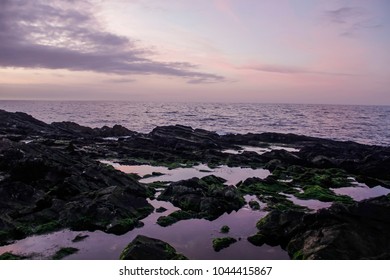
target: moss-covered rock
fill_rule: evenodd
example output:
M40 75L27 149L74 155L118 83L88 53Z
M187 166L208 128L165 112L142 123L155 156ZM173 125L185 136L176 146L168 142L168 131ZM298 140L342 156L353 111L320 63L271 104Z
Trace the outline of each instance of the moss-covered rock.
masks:
M169 182L156 181L156 182L149 183L147 184L148 186L149 187L153 189L162 189L166 188L169 184Z
M176 211L167 216L162 216L157 219L157 224L158 224L163 227L169 226L181 220L186 220L191 219L196 217L196 214L194 213L189 212L181 210L177 210L179 211Z
M157 199L173 202L171 203L185 211L195 213L197 217L204 218L211 220L215 219L224 213L240 209L245 203L243 196L239 193L235 187L224 185L225 180L214 175L210 175L202 178L202 179L197 178L171 183L161 194Z
M337 195L331 190L322 187L318 185L311 185L313 186L309 186L303 187L303 193L299 193L295 194L296 197L302 199L313 199L318 200L324 202L333 202L352 203L353 201L354 200L350 197L345 195Z
M53 260L60 260L79 251L79 249L71 247L64 247L57 251L52 257Z
M220 232L223 233L228 233L230 231L230 227L226 225L225 225L221 227Z
M310 210L306 207L299 205L294 204L291 200L288 199L286 195L278 194L273 194L275 195L262 196L258 196L258 199L264 203L268 204L267 205L264 209L268 211L273 210L285 211L290 210L302 211L306 211Z
M238 241L234 238L230 237L224 237L220 238L217 238L213 239L212 244L215 251L218 252L225 248L229 247L229 246Z
M248 204L252 210L258 210L260 209L260 205L257 201L253 200L250 200Z
M27 258L25 256L17 255L14 254L9 252L7 252L0 255L0 260L22 260Z
M320 186L324 188L336 188L347 187L352 185L352 181L349 177L348 173L342 169L336 168L313 168L301 166L294 165L286 167L281 165L274 169L272 175L279 179L283 180L287 179L291 179L294 186L302 187L312 185L316 185Z
M266 241L266 240L265 236L259 233L255 233L257 234L248 237L247 240L252 244L256 246L262 246Z
M274 195L283 192L283 193L294 194L299 191L292 185L288 183L281 182L277 180L274 177L270 176L264 179L256 178L249 178L239 185L238 186L239 191L244 194L257 195Z

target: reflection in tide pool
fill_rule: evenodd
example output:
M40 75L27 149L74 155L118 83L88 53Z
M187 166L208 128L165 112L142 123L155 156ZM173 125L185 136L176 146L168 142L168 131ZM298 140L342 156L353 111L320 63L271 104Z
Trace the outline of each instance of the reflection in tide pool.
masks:
M358 183L357 185L350 187L339 188L335 189L330 189L333 191L337 194L340 195L347 195L349 196L356 201L360 201L366 199L377 197L384 195L386 195L390 193L390 189L387 189L381 186L376 186L370 189L367 185Z
M273 150L284 150L290 152L298 152L301 150L292 147L282 146L271 146L264 148L265 147L245 146L238 146L241 148L237 150L231 149L227 149L222 151L223 153L234 154L241 154L244 152L254 152L260 155L261 155L267 152L271 152Z
M253 211L247 205L239 210L224 214L214 221L210 221L203 219L195 219L180 221L168 227L162 227L156 224L158 217L169 214L179 209L168 202L153 200L148 201L156 208L163 206L169 210L163 213L154 212L144 219L144 227L135 229L121 236L105 233L100 231L90 232L77 232L65 230L45 235L33 236L4 247L0 247L0 254L11 251L16 254L34 254L34 257L40 259L49 257L62 247L74 247L80 249L77 253L67 257L67 259L118 259L122 250L139 234L159 239L169 243L179 252L191 259L289 259L288 254L278 246L274 247L266 245L259 247L254 246L247 241L247 237L256 233L256 222L268 213L261 210ZM236 238L238 242L219 252L215 252L212 247L212 239L221 236L230 236ZM86 239L80 242L75 243L71 240L80 233L90 235ZM220 234L220 229L223 225L227 225L231 228L228 234ZM246 202L257 198L253 196L245 196Z
M262 168L256 169L236 167L220 166L211 170L206 164L200 164L189 168L183 167L172 169L168 169L167 167L146 165L123 165L109 161L100 161L103 163L112 165L115 168L126 173L135 173L142 176L156 172L163 173L163 175L146 178L140 180L141 183L151 183L157 181L172 182L189 179L195 177L201 178L210 175L214 175L223 178L227 181L225 184L230 185L235 185L239 182L247 179L253 177L266 178L270 173L269 171Z
M293 202L294 204L306 207L312 210L317 210L325 208L329 208L332 204L332 202L323 202L318 200L310 199L305 200L299 199L296 197L292 195L283 193L283 195L287 196L287 199Z

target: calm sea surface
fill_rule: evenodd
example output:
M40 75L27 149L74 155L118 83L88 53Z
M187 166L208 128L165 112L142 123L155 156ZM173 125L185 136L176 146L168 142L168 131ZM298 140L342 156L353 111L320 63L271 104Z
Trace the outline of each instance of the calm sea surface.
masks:
M113 101L0 101L0 108L11 112L22 111L48 123L55 121L72 121L91 127L112 126L116 124L120 124L132 130L140 132L150 132L155 126L181 124L214 131L221 134L228 133L244 133L251 132L255 133L268 132L292 133L339 140L349 140L361 143L390 146L390 106L321 105L236 103L232 104L218 103L168 103Z

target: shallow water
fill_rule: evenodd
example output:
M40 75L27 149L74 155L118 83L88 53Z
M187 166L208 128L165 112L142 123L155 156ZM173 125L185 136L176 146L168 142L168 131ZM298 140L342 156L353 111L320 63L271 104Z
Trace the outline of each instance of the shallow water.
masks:
M135 173L142 177L148 174L152 174L154 172L159 172L165 174L163 175L146 178L140 180L141 183L150 183L158 181L167 182L174 182L189 179L195 177L201 178L210 175L214 175L225 179L227 185L235 185L239 182L247 179L253 177L265 178L271 174L268 170L260 168L256 169L237 167L220 166L213 169L204 164L200 164L192 167L169 169L167 167L146 165L124 165L110 161L100 161L100 162L111 165L115 168L126 173Z
M342 188L332 189L336 194L341 195L345 195L349 196L355 200L356 201L360 201L366 199L377 197L384 195L386 195L390 193L390 189L385 188L381 186L376 186L370 189L367 185L363 184L359 184L351 187L346 187Z
M214 221L210 221L203 219L195 219L180 221L168 227L162 227L156 224L158 217L167 215L179 209L168 202L153 200L148 201L156 208L161 206L169 209L163 213L153 213L141 221L146 224L141 228L137 228L121 236L105 233L100 231L90 232L76 232L68 230L64 230L49 234L29 237L4 247L0 247L0 254L11 251L16 254L34 254L35 258L40 259L49 257L62 247L76 247L80 251L65 259L118 259L122 250L139 234L159 239L169 243L179 252L191 259L289 259L288 254L278 246L274 247L266 245L257 247L249 243L245 238L256 233L256 222L268 213L262 210L253 211L247 205L239 210L224 214ZM236 238L238 242L219 252L215 252L212 247L212 239L221 236L230 236ZM80 233L89 237L80 242L75 243L71 240ZM231 228L229 234L223 234L219 232L222 225L227 225ZM257 199L252 196L245 196L247 201Z
M231 149L227 149L222 151L223 153L234 154L241 154L246 151L250 152L254 152L260 155L261 155L267 152L271 152L273 150L285 150L289 152L299 152L299 149L293 148L294 147L280 146L270 146L266 148L261 147L247 146L238 146L241 148L237 150Z
M139 234L162 240L169 243L179 252L191 259L289 259L287 252L283 250L279 246L273 247L266 245L256 247L248 242L247 238L257 232L256 223L269 212L264 211L267 205L259 201L255 195L246 195L245 199L247 203L252 200L259 202L261 210L253 210L246 204L241 210L225 213L213 221L202 219L193 219L180 221L168 227L161 227L156 222L160 216L166 216L179 209L170 203L154 199L149 201L155 208L164 207L167 211L160 213L155 212L142 220L145 225L141 228L137 228L121 236L105 233L101 231L87 232L79 232L64 230L44 235L32 236L7 246L0 247L0 254L11 251L16 254L30 255L36 259L47 259L62 247L74 247L80 250L76 253L65 258L68 259L118 259L122 250ZM127 173L136 173L141 176L155 172L160 172L165 174L140 180L145 183L156 181L175 181L197 177L202 177L212 174L226 179L228 184L234 184L249 177L256 177L264 178L269 175L268 171L263 169L235 168L224 166L212 169L203 164L188 168L179 168L170 170L166 167L145 165L134 166L122 165L108 161L101 161ZM389 189L378 186L371 188L354 180L351 187L333 189L334 193L348 195L357 201L390 193ZM313 211L331 206L332 202L322 202L315 200L301 200L292 195L284 194L295 204L307 207ZM220 236L230 236L235 238L239 241L216 253L212 247L212 239ZM79 234L90 236L77 243L71 241ZM227 225L231 228L228 234L220 234L220 229L223 225Z
M325 208L329 208L332 204L332 202L324 202L312 199L304 200L295 197L295 196L288 194L283 193L286 197L287 195L287 199L293 202L294 204L306 207L312 210L317 210Z

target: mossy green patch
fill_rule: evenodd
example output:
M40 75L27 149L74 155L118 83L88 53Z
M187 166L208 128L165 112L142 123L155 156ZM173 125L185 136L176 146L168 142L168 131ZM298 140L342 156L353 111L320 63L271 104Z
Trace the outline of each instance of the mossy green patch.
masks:
M147 184L148 186L149 187L153 189L155 189L166 188L169 183L169 182L156 181L156 182L149 183Z
M234 238L230 237L223 237L221 238L217 238L213 239L212 244L215 251L218 252L223 249L228 247L232 244L238 241Z
M187 220L196 217L196 215L190 212L186 211L185 211L180 210L176 211L167 216L162 216L158 218L157 223L158 224L163 227L166 227L171 225L181 220Z
M64 247L57 251L52 257L53 260L60 260L79 251L79 249L71 247Z
M37 234L41 234L51 232L57 230L61 227L61 224L57 221L52 221L38 226L32 231Z
M264 235L263 235L259 233L254 234L256 235L250 236L246 239L252 244L256 246L261 246L265 243L265 239Z
M4 253L0 255L0 260L22 260L27 258L24 256L16 255L12 253L8 252Z
M305 260L306 258L302 251L300 250L299 250L295 252L292 257L293 260Z
M335 202L348 203L352 203L354 200L350 197L345 195L337 195L331 190L322 187L318 185L314 185L310 186L307 186L303 188L304 193L299 193L294 195L300 199L313 199L318 200L324 202Z
M272 195L277 194L281 192L292 194L299 192L292 185L274 180L272 179L267 179L263 180L259 179L252 182L250 182L246 181L238 186L239 191L244 194L259 195Z
M349 176L344 170L337 168L326 168L328 169L311 168L299 166L289 166L288 168L278 167L273 172L273 176L274 176L280 179L292 179L292 183L297 186L301 186L316 185L320 186L324 188L336 188L347 187L352 185L352 181Z
M225 225L221 227L220 232L223 233L228 233L230 230L229 226Z
M177 222L178 220L170 216L162 216L157 219L157 224L163 227L166 227L171 225Z
M268 205L265 208L265 210L278 210L282 211L291 210L302 211L306 211L309 209L306 207L294 204L291 200L287 199L286 195L280 194L272 194L274 195L262 196L258 196L259 200Z
M262 218L256 223L256 227L259 229L261 229L261 227L267 223L269 219L269 215L266 215L266 216Z
M138 222L138 220L136 219L130 218L126 218L119 221L119 222L121 226L129 228L134 228Z

